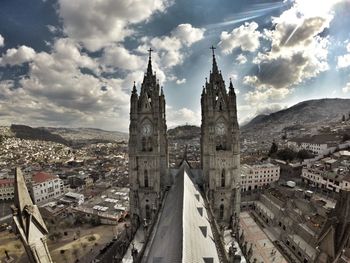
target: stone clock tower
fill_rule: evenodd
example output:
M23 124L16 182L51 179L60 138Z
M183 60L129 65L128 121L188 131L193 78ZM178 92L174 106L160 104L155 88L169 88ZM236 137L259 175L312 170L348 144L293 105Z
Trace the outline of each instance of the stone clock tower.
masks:
M129 172L130 194L130 210L134 223L152 219L156 210L159 206L163 189L170 184L168 176L168 152L167 131L165 111L165 100L163 91L160 87L155 75L152 70L151 55L152 50L150 48L148 67L141 85L140 95L138 96L135 83L132 92L130 106L129 146Z
M204 188L215 216L218 222L229 223L231 218L239 215L240 209L240 169L239 136L239 130L237 118L236 97L234 89L231 81L227 92L221 72L218 69L214 52L215 47L212 47L213 55L213 63L209 81L206 81L201 98L202 119L201 130L201 163L203 171Z

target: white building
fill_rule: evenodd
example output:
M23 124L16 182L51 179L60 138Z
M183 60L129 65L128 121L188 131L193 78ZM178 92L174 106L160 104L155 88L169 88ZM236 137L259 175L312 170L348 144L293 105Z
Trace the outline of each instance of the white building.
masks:
M14 179L10 178L11 179L0 179L0 201L7 200L12 200L14 197Z
M59 200L62 202L70 204L75 204L80 205L84 203L84 195L82 194L72 192L68 192Z
M42 172L40 172L33 175L32 180L32 196L34 200L35 203L45 203L64 194L64 188L63 181L57 176L52 175Z
M308 165L302 169L302 177L305 182L315 187L323 189L327 191L339 192L341 190L345 190L350 191L350 173L349 168L341 166L333 166L336 160L327 158L328 160L323 161Z
M266 163L268 164L250 165L245 164L241 166L241 191L247 191L260 188L259 187L266 186L274 182L279 180L280 174L280 168L278 165L274 165L270 163Z
M294 138L287 142L287 146L297 151L304 149L309 151L316 155L327 154L340 143L342 139L340 135L334 134L321 134L312 136L307 136L300 138Z

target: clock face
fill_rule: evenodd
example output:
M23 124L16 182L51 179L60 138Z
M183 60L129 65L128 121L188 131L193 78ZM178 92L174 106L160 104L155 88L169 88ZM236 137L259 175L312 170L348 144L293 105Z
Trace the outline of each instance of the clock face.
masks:
M217 123L215 128L216 134L220 135L224 135L226 131L226 128L224 123L222 122L218 122L220 123Z
M146 125L145 123L142 127L142 130L141 131L143 136L150 136L152 133L152 125L148 123Z

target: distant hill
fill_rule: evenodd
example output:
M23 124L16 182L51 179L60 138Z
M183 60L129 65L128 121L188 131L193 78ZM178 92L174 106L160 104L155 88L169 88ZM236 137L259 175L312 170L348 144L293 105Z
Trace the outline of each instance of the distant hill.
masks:
M54 134L60 135L62 137L67 140L72 141L76 143L90 143L107 142L124 141L128 141L128 134L123 132L115 131L106 131L101 129L91 128L64 128L46 127L45 129Z
M196 138L200 138L201 128L197 126L191 125L186 125L182 126L179 126L172 129L169 129L167 133L168 133L168 138L171 140L190 140Z
M50 141L62 144L67 145L70 143L59 135L55 134L54 134L42 128L33 128L29 126L12 124L10 128L11 132L15 135L14 136L21 139L32 140Z
M94 143L102 143L126 141L128 140L128 134L126 133L115 131L107 131L99 129L91 128L64 128L46 127L42 127L34 128L29 126L23 125L12 124L11 127L1 127L1 132L5 134L6 131L7 136L21 138L19 139L50 141L63 144L65 145L76 146Z
M340 121L343 114L348 115L350 111L350 99L320 99L318 100L312 100L301 102L289 108L266 115L258 115L248 123L240 128L242 132L251 132L260 130L270 131L268 130L280 131L286 128L300 127L303 125L324 123L325 124L336 121Z

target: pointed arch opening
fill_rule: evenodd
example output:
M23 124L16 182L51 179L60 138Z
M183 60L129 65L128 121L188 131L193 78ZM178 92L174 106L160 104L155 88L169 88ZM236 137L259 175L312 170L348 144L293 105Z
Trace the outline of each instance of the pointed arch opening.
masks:
M221 176L221 187L225 187L226 182L225 181L226 177L225 179L226 175L225 177L225 169L222 169Z
M147 187L145 188L149 187L149 183L148 170L145 169L144 172L144 187Z
M219 214L219 218L222 220L224 217L224 204L222 204L220 205Z
M142 147L142 151L146 151L146 138L144 137L143 136L141 141Z
M151 218L151 210L149 205L147 203L145 206L145 216L146 220L150 220Z

